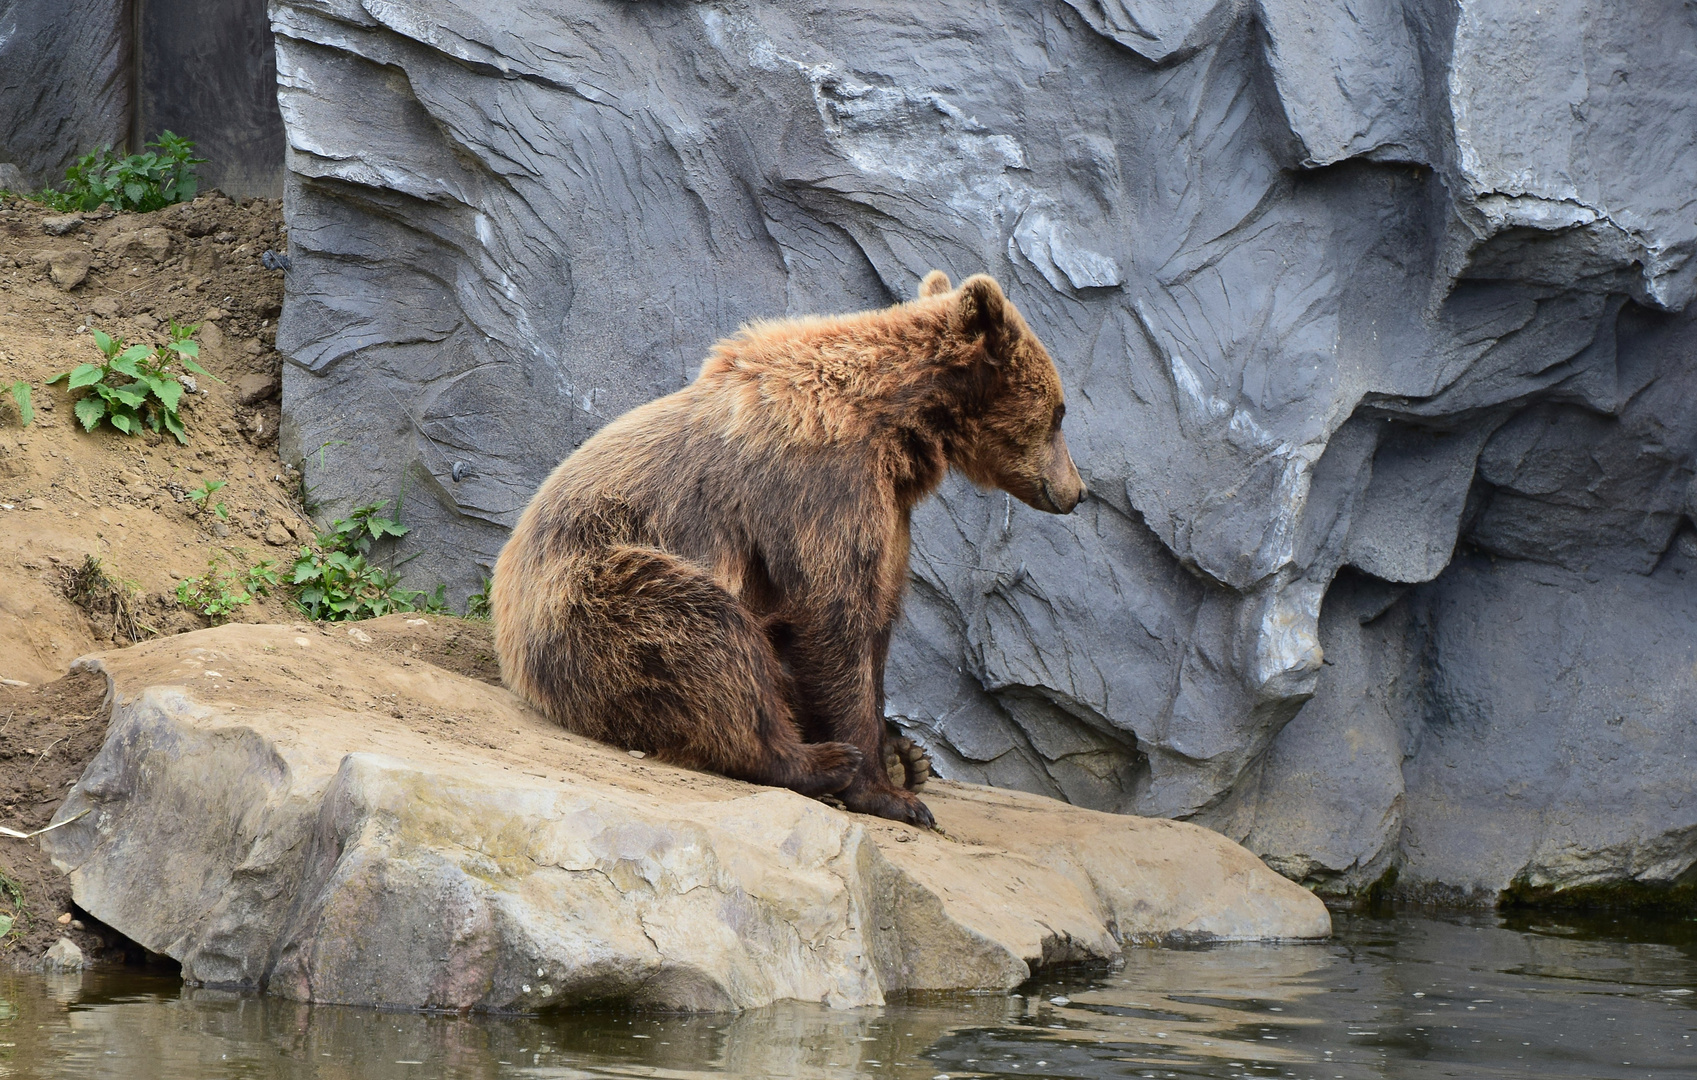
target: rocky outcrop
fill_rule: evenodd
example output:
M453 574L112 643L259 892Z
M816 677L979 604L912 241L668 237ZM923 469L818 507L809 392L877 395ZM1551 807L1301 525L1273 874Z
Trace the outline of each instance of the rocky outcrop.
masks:
M178 958L187 981L323 1002L461 1009L525 1009L610 999L681 1009L737 1009L793 998L846 1007L880 1003L894 990L1012 988L1044 965L1113 956L1125 941L1321 937L1330 933L1324 905L1233 843L1197 825L1103 814L1016 792L937 781L926 796L945 832L936 834L832 809L802 796L666 766L561 732L500 689L379 648L372 634L406 637L406 619L394 615L356 636L301 627L231 626L163 639L81 662L108 675L112 715L108 738L54 820L94 812L43 836L48 853L70 876L77 905L149 949Z
M1697 147L1690 125L1697 20L1676 0L1624 6L1411 0L1366 9L1337 0L1042 0L994 9L955 0L810 9L762 0L640 5L564 0L544 5L282 0L273 7L290 168L291 275L283 319L285 446L330 508L406 494L412 574L463 595L477 587L520 508L548 468L608 418L683 383L712 341L750 317L863 308L910 296L925 270L996 273L1051 346L1069 390L1068 438L1096 497L1069 519L1046 518L955 481L917 514L910 612L889 659L889 711L949 776L1056 795L1087 806L1206 822L1323 889L1350 893L1397 867L1404 887L1486 897L1521 878L1580 884L1602 865L1651 883L1697 861L1697 807L1668 808L1655 779L1577 750L1569 769L1611 776L1617 825L1565 829L1538 745L1588 723L1593 700L1640 719L1644 760L1678 760L1676 701L1692 679L1668 659L1672 690L1653 699L1602 654L1570 654L1584 693L1518 712L1540 670L1486 665L1460 642L1503 595L1560 596L1498 639L1549 657L1565 632L1604 642L1633 634L1651 604L1661 625L1691 632L1689 584L1676 560L1697 443L1690 368L1697 229L1686 207ZM1529 812L1499 818L1496 793L1430 781L1459 732ZM1427 812L1498 822L1518 837L1483 854Z

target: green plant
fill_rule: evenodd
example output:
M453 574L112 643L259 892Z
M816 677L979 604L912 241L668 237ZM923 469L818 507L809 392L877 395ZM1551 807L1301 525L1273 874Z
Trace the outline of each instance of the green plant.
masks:
M30 385L21 379L13 382L9 390L18 410L21 426L27 427L32 423L34 416L31 397L32 393Z
M224 622L238 609L276 584L276 574L270 569L273 564L266 561L246 570L225 570L225 556L219 554L209 559L206 574L182 580L176 590L176 598L180 604L210 618L215 624Z
M485 620L491 618L490 601L489 595L491 580L488 575L483 575L480 591L473 593L467 596L465 618L470 619L480 619Z
M381 515L388 502L356 507L347 519L339 519L317 537L319 550L302 545L289 582L296 590L296 602L311 618L338 621L376 617L396 611L445 611L444 586L433 595L401 588L399 574L369 561L370 548L375 541L407 534L407 527Z
M178 408L185 389L185 373L169 370L170 364L219 381L196 362L200 347L192 339L200 324L182 325L173 320L169 324L169 340L160 346L129 345L96 329L92 335L104 358L103 364L86 363L51 378L49 384L68 379L67 389L92 388L92 392L78 399L73 410L86 431L93 431L103 419L125 434L136 434L144 423L156 433L163 426L184 446L188 441ZM122 376L132 381L115 386L115 376Z
M245 583L247 591L255 597L264 597L279 587L279 576L275 569L275 564L269 560L263 560L248 569Z
M210 507L221 520L229 520L226 505L222 501L212 504L209 497L228 483L223 480L205 480L197 487L188 491L185 496L195 503L195 509L198 513Z
M143 154L118 155L108 146L84 156L68 169L62 190L45 188L31 198L61 211L90 211L107 204L119 210L146 212L193 199L199 186L194 167L208 160L193 156L194 142L164 130Z

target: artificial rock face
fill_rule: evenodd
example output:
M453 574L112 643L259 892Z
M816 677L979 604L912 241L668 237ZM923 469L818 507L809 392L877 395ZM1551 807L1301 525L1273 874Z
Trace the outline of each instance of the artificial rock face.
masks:
M1674 0L1632 5L1388 2L1368 16L1339 0L1041 0L1012 4L619 3L284 0L272 7L289 152L292 271L278 342L285 353L285 444L330 509L404 494L412 582L471 592L545 472L608 419L689 379L712 341L751 317L864 309L911 296L925 271L993 272L1052 349L1068 391L1068 438L1094 497L1069 518L1046 517L955 480L916 513L909 612L890 653L887 711L954 777L1042 791L1100 808L1195 819L1243 839L1287 873L1348 892L1399 866L1405 888L1488 897L1518 878L1551 888L1599 880L1668 881L1697 860L1697 804L1665 797L1696 675L1670 651L1697 623L1684 555L1697 421L1692 396L1697 227L1684 207L1697 169L1697 14ZM1641 693L1626 643L1649 628L1658 693ZM1488 815L1517 838L1480 851L1461 826ZM1607 739L1635 739L1631 768ZM1609 813L1608 829L1561 825Z

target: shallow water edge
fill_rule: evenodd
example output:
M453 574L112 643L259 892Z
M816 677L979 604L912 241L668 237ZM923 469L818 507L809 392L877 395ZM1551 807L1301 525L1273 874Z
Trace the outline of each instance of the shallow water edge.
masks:
M791 1002L733 1015L683 1017L607 1009L515 1016L424 1015L301 1003L185 987L175 978L123 969L53 977L0 973L0 1076L172 1080L207 1078L638 1077L1303 1077L1330 1080L1376 1077L1691 1077L1697 1073L1697 918L1512 913L1338 915L1335 939L1317 944L1228 944L1179 948L1129 948L1115 968L1067 969L1012 993L913 998L878 1009L837 1010Z

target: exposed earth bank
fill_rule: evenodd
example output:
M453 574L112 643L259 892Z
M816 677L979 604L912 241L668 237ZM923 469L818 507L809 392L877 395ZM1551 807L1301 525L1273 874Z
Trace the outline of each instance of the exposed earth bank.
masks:
M73 659L98 647L206 624L177 605L174 592L180 579L205 573L210 559L245 567L265 557L283 563L310 533L300 504L301 482L276 456L279 358L273 347L284 274L263 266L264 251L284 248L281 206L274 199L236 203L214 193L150 214L99 212L63 215L23 200L0 200L0 389L21 381L30 387L35 417L26 427L9 392L0 404L0 679L36 685L63 676ZM86 433L73 415L74 394L49 379L102 357L90 331L99 330L133 344L162 344L171 321L200 324L201 363L215 378L199 378L180 406L189 444L148 431L131 437L105 426ZM92 556L118 591L118 604L104 587L92 598L73 576ZM289 618L287 607L262 602L240 610L235 618ZM223 480L210 502L225 504L224 516L187 498L188 491Z
M176 602L178 582L205 573L212 559L237 569L267 558L283 565L310 531L299 501L300 479L276 457L278 354L272 349L284 275L263 265L263 253L285 248L281 206L276 200L232 201L215 192L159 212L62 214L23 200L0 199L0 548L0 825L23 833L43 827L105 737L104 680L88 674L64 678L73 659L95 649L206 626L208 619ZM74 395L50 378L101 358L92 329L132 343L161 344L171 321L199 324L200 363L216 377L200 378L181 406L189 445L149 432L131 437L105 427L86 433L73 416ZM72 910L68 885L32 842L0 837L0 915L13 920L12 932L0 937L6 957L35 959L62 934L93 956L123 945ZM237 620L294 618L287 604L272 596L236 609ZM186 497L189 490L223 480L212 501L225 503L224 517ZM20 381L29 387L34 417L26 427L9 388Z

